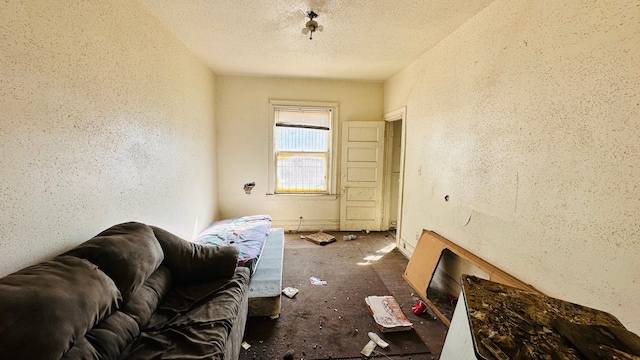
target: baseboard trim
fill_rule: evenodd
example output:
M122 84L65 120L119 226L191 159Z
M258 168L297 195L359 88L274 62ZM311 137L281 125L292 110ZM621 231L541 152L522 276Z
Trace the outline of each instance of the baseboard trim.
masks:
M278 227L283 228L287 231L318 231L322 230L333 231L339 231L340 227L339 220L335 219L304 219L304 217L300 223L300 219L282 220L272 220L271 228L276 228Z
M401 237L397 243L397 247L400 252L408 259L410 259L415 249L416 248L402 238Z

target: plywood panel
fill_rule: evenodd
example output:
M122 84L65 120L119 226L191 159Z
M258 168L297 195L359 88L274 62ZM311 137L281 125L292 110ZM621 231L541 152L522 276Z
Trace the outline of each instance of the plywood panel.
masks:
M427 289L437 267L442 251L447 249L467 261L476 266L488 274L490 280L536 293L540 293L537 289L521 281L480 258L456 244L434 232L424 229L403 276L403 277L448 327L450 322L446 316L440 312L437 308L427 297Z

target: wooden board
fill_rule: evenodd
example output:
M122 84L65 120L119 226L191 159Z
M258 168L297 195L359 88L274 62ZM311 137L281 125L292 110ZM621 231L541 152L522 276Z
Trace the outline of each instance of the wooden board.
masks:
M489 275L489 280L511 286L528 291L540 294L540 292L530 285L523 282L482 259L456 244L434 232L423 229L421 236L405 271L403 277L440 319L449 327L450 321L427 297L427 289L437 267L443 250L447 249L463 259L478 267Z
M476 354L479 359L493 359L497 358L516 359L557 359L570 360L639 359L633 354L640 354L640 338L626 330L617 318L606 312L577 304L475 277L466 275L462 277L463 293L467 314ZM496 356L501 353L507 357ZM576 349L583 355L578 355Z
M309 235L308 234L305 238L306 240L314 243L320 245L325 245L336 241L336 240L335 236L328 234L325 233L321 231L321 232L316 233Z

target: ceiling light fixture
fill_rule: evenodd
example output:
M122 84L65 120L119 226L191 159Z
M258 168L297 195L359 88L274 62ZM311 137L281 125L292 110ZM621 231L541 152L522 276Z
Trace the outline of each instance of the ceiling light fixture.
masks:
M309 39L312 40L313 33L316 31L323 31L323 27L322 25L318 25L317 21L314 20L314 18L318 17L318 13L317 15L314 11L310 11L306 13L310 20L306 22L305 26L306 27L302 29L302 33L305 35L309 34Z

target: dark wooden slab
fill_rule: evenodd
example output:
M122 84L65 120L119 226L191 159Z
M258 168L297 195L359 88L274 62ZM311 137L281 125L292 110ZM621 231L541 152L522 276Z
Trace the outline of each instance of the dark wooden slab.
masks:
M608 333L617 336L623 332L627 332L618 319L609 313L536 293L527 291L495 282L481 279L474 276L464 275L462 278L464 299L466 303L477 356L486 359L496 359L495 346L510 359L591 359L582 354L574 344L577 340L570 340L565 335L570 333L576 339L583 335L585 341L595 341L596 337L586 338L586 332L577 332L574 326L566 323L584 325L580 329L597 329L593 326L617 329ZM564 324L567 331L563 332L557 328L557 324ZM602 357L602 351L597 359L613 359L616 357ZM629 348L617 349L625 353ZM616 342L612 342L610 346L618 346ZM623 356L616 359L625 359Z

